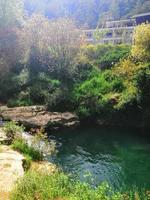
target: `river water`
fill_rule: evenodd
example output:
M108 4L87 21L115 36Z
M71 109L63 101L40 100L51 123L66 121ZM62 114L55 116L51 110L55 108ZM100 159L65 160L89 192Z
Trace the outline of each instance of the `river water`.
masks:
M58 151L56 155L48 159L58 165L66 172L70 174L75 178L89 183L94 186L96 186L103 182L107 181L114 189L126 188L126 189L136 185L140 189L144 188L146 189L150 189L150 137L146 136L139 132L134 130L121 129L115 128L105 128L96 127L92 128L82 128L72 131L58 133L49 137L56 141Z

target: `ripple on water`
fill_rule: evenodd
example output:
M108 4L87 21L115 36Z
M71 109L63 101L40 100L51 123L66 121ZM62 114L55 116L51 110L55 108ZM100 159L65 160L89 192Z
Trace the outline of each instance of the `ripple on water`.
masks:
M118 129L104 129L93 128L89 129L84 129L72 131L71 133L65 133L53 136L57 143L58 152L56 156L53 160L55 163L60 165L66 172L73 174L74 177L76 177L82 181L86 181L90 183L95 186L100 184L101 182L106 181L114 188L117 189L121 187L130 187L135 183L140 189L144 186L149 189L150 187L150 138L146 137L135 134L132 130Z

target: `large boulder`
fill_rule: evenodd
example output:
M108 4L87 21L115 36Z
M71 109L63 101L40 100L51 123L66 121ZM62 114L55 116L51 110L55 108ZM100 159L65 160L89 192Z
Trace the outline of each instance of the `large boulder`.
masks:
M13 120L19 122L25 126L31 128L46 128L48 127L52 129L66 128L70 128L75 127L79 125L79 120L76 114L68 112L63 113L55 112L48 112L44 106L35 106L19 107L9 108L5 106L1 106L3 107L0 107L0 117L4 120Z

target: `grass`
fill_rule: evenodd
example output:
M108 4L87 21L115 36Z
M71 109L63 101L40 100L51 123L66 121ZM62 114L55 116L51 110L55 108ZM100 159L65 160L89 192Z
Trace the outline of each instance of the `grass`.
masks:
M20 135L24 130L25 129L23 125L19 126L17 122L13 121L12 121L5 123L5 124L3 129L6 134L7 138L11 139L12 140L16 137L14 136L18 136L18 133Z
M43 155L39 150L34 148L34 147L28 145L25 140L21 137L21 133L23 132L25 128L23 126L19 126L17 122L13 121L9 121L11 122L7 122L4 127L4 130L7 136L8 137L12 139L11 142L12 142L11 146L14 150L18 151L24 155L27 159L27 161L31 160L35 161L39 161L43 160ZM1 151L1 147L0 149Z
M41 152L33 147L28 145L22 138L18 138L20 139L14 139L11 146L14 150L18 151L24 155L28 158L28 160L30 159L34 161L39 161L43 160L43 156Z
M142 194L141 194L135 190L134 189L130 191L124 192L118 192L114 191L109 187L107 183L104 183L99 186L95 188L92 188L89 184L85 183L82 183L78 181L75 181L72 179L67 175L61 172L55 172L51 174L48 174L43 171L42 172L34 170L29 170L25 175L24 177L20 179L11 194L11 200L148 200L150 196L150 194L144 190Z
M64 200L122 200L123 198L122 194L113 192L110 187L106 184L103 184L95 189L91 188L90 185L76 181L74 181L68 176L63 173L59 173L59 172L49 175L29 170L24 177L25 178L20 179L20 180L11 195L11 200L55 200L59 199Z
M43 155L39 150L34 148L34 147L28 145L26 141L21 137L21 133L23 132L25 128L23 126L19 126L17 122L13 121L9 121L11 122L7 122L4 127L4 130L7 136L7 137L11 139L11 145L12 149L17 151L24 155L25 159L24 161L23 159L23 166L25 170L28 170L30 168L32 160L33 161L42 161L43 159ZM0 153L1 151L1 146L0 148Z

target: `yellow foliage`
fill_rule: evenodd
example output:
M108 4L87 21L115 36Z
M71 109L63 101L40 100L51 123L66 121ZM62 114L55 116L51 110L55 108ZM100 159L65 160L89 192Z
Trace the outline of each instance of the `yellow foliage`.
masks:
M89 57L90 57L94 54L95 46L91 44L86 45L88 44L84 45L82 45L78 54L77 58L76 59L78 63L85 63L83 64L88 63L92 65L93 63L94 62L90 61Z
M120 76L128 78L132 77L135 73L136 71L139 67L140 66L138 66L129 59L126 59L122 61L114 67L113 72L114 74Z
M126 88L121 94L119 98L118 104L117 104L113 107L116 109L120 109L126 104L133 101L133 100L137 98L138 93L138 89L133 85L135 84L131 84L133 83L129 81L125 81L124 84L125 88Z
M150 24L143 24L138 26L137 26L135 30L133 38L134 40L134 45L133 45L131 53L133 57L139 61L143 61L142 62L146 60L150 60Z

